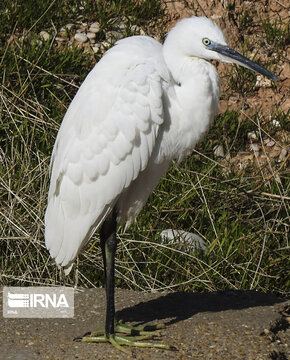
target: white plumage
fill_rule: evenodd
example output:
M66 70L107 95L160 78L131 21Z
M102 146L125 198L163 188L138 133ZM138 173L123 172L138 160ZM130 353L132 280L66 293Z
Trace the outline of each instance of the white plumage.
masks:
M45 233L46 245L57 264L69 269L79 252L113 208L117 209L118 221L130 223L138 214L146 202L148 197L166 171L172 159L180 160L191 152L196 144L207 131L218 109L219 93L219 78L214 66L206 60L212 59L238 63L268 75L265 69L256 64L243 62L243 57L235 58L228 50L223 33L213 22L206 18L194 17L180 21L169 33L163 46L153 39L145 36L139 36L123 39L107 52L86 78L69 107L61 125L54 147L51 163L51 180L45 217Z

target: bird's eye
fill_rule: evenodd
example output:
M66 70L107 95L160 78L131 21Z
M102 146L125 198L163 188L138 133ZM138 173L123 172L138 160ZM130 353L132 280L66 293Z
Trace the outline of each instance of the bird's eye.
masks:
M208 38L204 38L202 41L205 46L209 46L211 43L211 42Z

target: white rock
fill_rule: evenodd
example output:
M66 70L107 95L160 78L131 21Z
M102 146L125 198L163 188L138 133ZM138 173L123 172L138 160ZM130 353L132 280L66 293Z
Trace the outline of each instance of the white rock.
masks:
M273 126L278 127L280 127L280 125L279 121L278 121L275 119L273 119L272 122Z
M273 141L269 141L266 145L267 147L271 147L275 145L275 142Z
M96 33L89 32L88 31L87 36L91 41L91 39L95 39L96 37Z
M217 158L219 157L224 158L225 154L224 153L224 149L222 145L220 144L216 145L213 149L214 156Z
M65 28L68 30L70 30L74 28L75 26L75 24L71 23L70 23L66 25L65 24Z
M97 22L93 22L95 23L92 23L89 29L89 32L96 33L100 32L101 28L99 23Z
M257 140L258 138L258 137L255 131L251 131L253 132L249 132L247 135L248 139L253 140Z
M119 40L123 38L123 34L117 31L110 31L106 33L106 40L113 42L117 40Z
M283 147L279 156L279 160L280 162L285 160L286 157L288 152L287 149L284 148Z
M258 144L254 143L250 144L250 150L255 152L259 152L260 148Z
M87 42L88 40L88 38L86 34L84 33L76 33L74 37L76 41L83 43Z
M191 251L195 249L199 249L203 251L206 251L206 243L199 235L181 230L168 229L161 231L160 236L163 241L167 239L169 243L178 243L187 245L187 250Z
M120 22L116 27L117 30L121 31L125 31L126 27L126 24L124 22Z
M50 39L50 34L46 31L41 31L39 34L39 35L42 39L46 41Z
M92 49L94 53L98 53L101 47L101 45L99 44L95 44L92 48Z
M66 40L63 38L58 36L59 37L57 37L54 39L59 42L63 42Z

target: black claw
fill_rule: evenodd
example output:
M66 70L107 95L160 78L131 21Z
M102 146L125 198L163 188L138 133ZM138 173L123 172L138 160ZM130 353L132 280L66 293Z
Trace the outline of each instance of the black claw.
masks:
M87 332L82 336L85 337L91 335L91 334L90 330L89 332Z
M149 331L149 332L158 330L157 326L155 325L146 325L145 327L144 325L143 331Z
M89 332L85 333L83 336L79 336L73 339L73 341L79 341L77 342L82 341L83 338L87 336L91 335L91 332Z
M81 341L83 337L79 336L81 337L77 337L73 339L73 341L77 341L77 342Z
M174 351L178 351L178 349L174 346L170 345L170 350Z

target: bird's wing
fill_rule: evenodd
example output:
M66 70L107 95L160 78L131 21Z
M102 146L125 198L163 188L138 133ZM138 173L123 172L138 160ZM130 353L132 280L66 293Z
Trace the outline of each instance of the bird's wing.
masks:
M153 150L159 127L163 120L162 91L162 78L155 61L134 54L123 56L122 46L118 45L115 51L108 52L89 74L69 107L58 134L53 152L51 164L51 181L45 218L45 232L46 246L57 263L63 266L69 266L95 230L112 208L120 195L147 165Z

